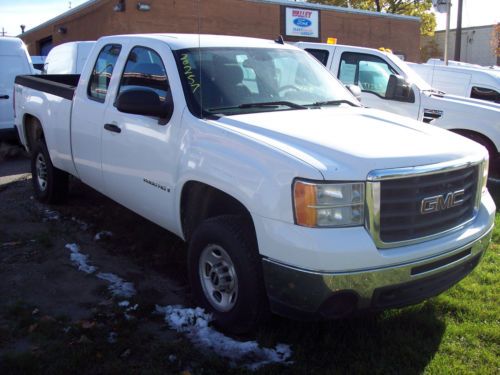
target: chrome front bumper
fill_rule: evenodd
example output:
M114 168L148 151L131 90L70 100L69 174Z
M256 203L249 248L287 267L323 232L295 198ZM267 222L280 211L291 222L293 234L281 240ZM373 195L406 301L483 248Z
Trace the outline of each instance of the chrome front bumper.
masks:
M341 311L331 307L336 303L345 304L345 310L377 310L414 304L445 291L473 270L488 247L492 234L493 226L484 235L466 245L443 254L414 262L383 268L344 273L325 273L310 271L289 266L267 258L263 258L264 277L271 308L276 313L297 318L324 317L336 317Z

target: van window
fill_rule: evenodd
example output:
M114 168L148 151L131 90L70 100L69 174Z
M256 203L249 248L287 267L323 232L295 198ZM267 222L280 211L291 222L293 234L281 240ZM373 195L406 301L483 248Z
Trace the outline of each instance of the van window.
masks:
M388 65L383 59L373 55L347 52L342 54L340 63L340 67L338 77L345 85L352 84L358 85L362 91L370 92L382 97L385 97L389 79L391 74L396 74L393 68Z
M500 93L495 90L486 88L473 86L471 90L470 98L485 100L490 101L497 103L500 103Z
M134 47L129 54L121 79L117 97L121 93L128 90L133 89L147 88L155 92L159 95L161 101L164 102L170 92L167 74L160 56L154 51L145 47Z
M88 96L92 99L102 102L104 102L115 64L121 49L121 45L111 44L103 47L99 54L91 75L88 88Z
M328 60L329 56L329 52L327 50L317 49L312 49L306 48L305 50L312 55L325 66L327 65Z

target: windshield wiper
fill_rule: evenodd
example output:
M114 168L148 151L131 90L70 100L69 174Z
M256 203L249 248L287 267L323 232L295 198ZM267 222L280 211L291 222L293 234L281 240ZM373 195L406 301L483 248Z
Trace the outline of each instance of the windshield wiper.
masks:
M350 101L345 99L342 99L340 100L320 101L307 105L308 107L312 107L331 106L343 104L348 104L355 107L359 107L360 106Z
M272 101L268 102L264 102L246 103L235 106L221 107L207 109L212 112L217 111L231 109L242 109L253 108L286 106L295 109L306 109L307 107L302 105L287 101Z

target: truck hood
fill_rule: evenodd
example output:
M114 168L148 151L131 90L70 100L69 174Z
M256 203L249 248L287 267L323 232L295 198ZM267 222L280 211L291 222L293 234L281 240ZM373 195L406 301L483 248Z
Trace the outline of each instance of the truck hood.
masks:
M485 149L472 141L445 130L403 117L374 109L358 108L340 106L317 109L280 111L230 116L208 121L214 124L266 144L271 147L313 166L328 180L365 180L371 170L433 164L467 157L480 158L486 154Z

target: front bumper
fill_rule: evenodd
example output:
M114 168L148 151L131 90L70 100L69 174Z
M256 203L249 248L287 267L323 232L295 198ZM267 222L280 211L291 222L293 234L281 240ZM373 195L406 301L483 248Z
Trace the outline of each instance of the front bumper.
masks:
M328 318L343 316L358 310L377 310L414 304L445 291L472 271L479 262L489 244L493 229L493 225L482 236L449 252L417 261L359 272L343 272L328 273L311 271L289 266L268 258L263 258L263 267L266 286L272 310L277 314L299 318L323 317Z

